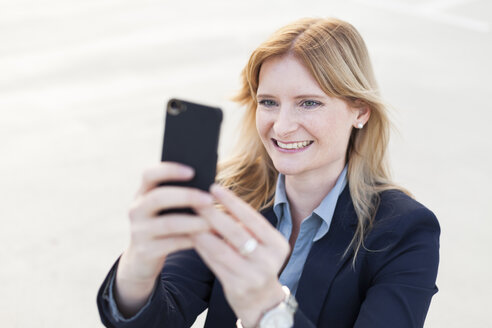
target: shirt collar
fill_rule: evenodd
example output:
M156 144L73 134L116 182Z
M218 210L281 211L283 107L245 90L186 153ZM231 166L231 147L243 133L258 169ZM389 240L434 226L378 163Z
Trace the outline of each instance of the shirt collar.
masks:
M316 241L323 237L328 231L331 224L332 219L336 206L338 199L340 195L344 189L347 183L347 165L346 165L339 176L335 185L329 193L325 197L320 204L316 209L314 209L313 213L319 216L323 221L320 228L312 241Z
M313 240L316 241L323 237L328 232L335 209L338 198L344 189L347 183L347 164L345 166L332 189L325 197L317 208L315 208L312 215L318 216L322 221L321 225ZM286 210L290 212L288 208L288 201L285 188L285 176L280 172L277 181L274 203L273 209L279 221L281 220L284 214L284 208L283 204L287 205Z
M283 174L279 173L279 174L276 187L274 203L273 209L279 221L282 218L283 214L283 208L282 204L288 204L288 200L286 195L285 184L285 177Z

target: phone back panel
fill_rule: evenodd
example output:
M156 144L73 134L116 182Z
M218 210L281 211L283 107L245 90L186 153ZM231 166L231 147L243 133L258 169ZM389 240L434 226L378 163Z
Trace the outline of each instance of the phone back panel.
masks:
M222 112L220 108L206 106L181 100L171 99L168 103L166 110L166 115L162 156L161 161L168 161L179 162L194 168L196 173L194 178L190 181L184 182L172 182L168 184L195 187L204 190L208 190L210 186L215 180L217 161L217 153L220 131L220 127L222 120ZM172 101L177 101L184 106L185 109L178 113L169 110Z

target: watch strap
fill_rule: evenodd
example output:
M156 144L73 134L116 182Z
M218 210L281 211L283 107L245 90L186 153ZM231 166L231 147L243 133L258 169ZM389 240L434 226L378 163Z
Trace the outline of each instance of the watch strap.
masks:
M270 327L271 325L267 323L269 315L270 314L276 311L284 311L286 316L290 316L291 321L293 322L293 317L298 307L298 304L295 298L291 293L287 286L282 286L282 289L285 295L284 300L270 310L264 312L261 317L258 326L259 328L266 327ZM236 328L244 328L242 324L240 317L236 322Z

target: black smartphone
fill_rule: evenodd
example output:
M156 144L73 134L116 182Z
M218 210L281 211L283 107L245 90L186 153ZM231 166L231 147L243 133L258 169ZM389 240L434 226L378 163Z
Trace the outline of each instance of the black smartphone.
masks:
M178 99L170 99L166 105L164 135L161 160L177 162L190 166L195 169L195 175L192 180L183 182L167 182L160 185L172 185L192 187L207 191L212 183L215 181L218 153L218 145L220 133L220 128L223 116L221 109ZM168 212L181 212L194 213L189 209L174 209L159 212L159 214L164 214Z

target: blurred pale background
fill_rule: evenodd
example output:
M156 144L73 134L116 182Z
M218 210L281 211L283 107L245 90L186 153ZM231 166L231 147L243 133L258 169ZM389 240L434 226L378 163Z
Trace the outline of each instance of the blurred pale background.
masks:
M286 23L303 16L336 16L354 24L366 40L383 94L395 108L393 117L399 132L392 135L391 152L395 180L407 187L439 217L442 228L440 269L438 279L439 293L434 297L425 327L491 327L492 266L490 252L492 216L489 210L492 160L492 138L488 135L492 122L490 78L492 74L492 4L489 0L473 1L468 0L290 1L149 1L109 0L64 1L0 0L0 286L0 327L101 327L95 303L96 292L107 271L128 242L127 209L136 190L143 169L159 160L163 125L163 106L167 98L174 96L222 106L226 112L221 144L221 156L229 149L241 111L229 98L238 87L239 73L254 47L276 29ZM201 328L202 318L194 325Z

